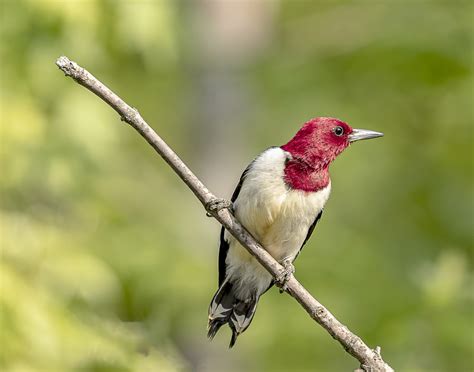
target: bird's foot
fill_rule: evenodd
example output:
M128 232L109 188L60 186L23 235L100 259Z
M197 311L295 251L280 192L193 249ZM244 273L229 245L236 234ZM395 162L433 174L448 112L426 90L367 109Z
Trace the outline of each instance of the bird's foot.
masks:
M290 259L287 259L282 262L282 266L284 267L284 271L281 274L276 280L276 284L280 287L280 293L286 292L287 288L287 284L289 280L295 272L295 268Z
M205 207L207 211L206 216L211 217L216 213L223 209L232 209L233 204L230 200L219 198L215 198L208 202Z

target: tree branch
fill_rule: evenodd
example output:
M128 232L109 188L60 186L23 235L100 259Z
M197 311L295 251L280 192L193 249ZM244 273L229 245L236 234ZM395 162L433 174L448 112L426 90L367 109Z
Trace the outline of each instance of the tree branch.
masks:
M285 269L250 235L228 209L222 209L216 212L208 208L209 203L217 199L173 151L144 120L136 109L129 106L118 96L86 70L64 56L57 59L56 64L67 76L71 77L78 83L97 95L118 113L122 119L136 129L187 185L211 215L217 219L264 267L274 278L279 278ZM390 372L394 370L382 360L379 346L374 350L370 349L361 339L341 323L292 276L287 284L287 292L296 299L312 318L318 323L354 357L361 363L361 369L370 372L381 371Z

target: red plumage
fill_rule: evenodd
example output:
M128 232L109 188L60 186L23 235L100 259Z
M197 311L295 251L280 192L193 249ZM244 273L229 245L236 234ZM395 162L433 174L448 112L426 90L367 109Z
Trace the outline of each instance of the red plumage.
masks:
M348 136L352 133L352 128L346 123L335 118L319 117L307 121L289 142L281 147L284 150L291 154L292 158L287 163L285 167L285 180L289 186L295 189L311 192L319 190L327 186L330 181L328 168L330 163L350 144Z

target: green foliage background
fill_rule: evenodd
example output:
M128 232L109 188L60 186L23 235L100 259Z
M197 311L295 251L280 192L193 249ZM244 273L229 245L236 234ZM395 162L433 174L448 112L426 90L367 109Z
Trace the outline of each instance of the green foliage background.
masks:
M384 358L399 371L473 371L473 258L472 254L473 192L473 6L471 1L390 0L336 1L266 1L263 9L270 15L254 28L266 27L266 41L244 58L238 42L232 45L228 59L220 59L219 48L201 48L220 35L197 33L193 21L210 2L171 1L25 1L1 0L1 130L0 134L1 206L0 370L9 371L267 371L352 370L358 365L288 297L273 290L263 297L254 322L232 351L227 351L228 331L222 331L211 344L206 339L207 306L216 288L218 223L206 217L196 199L138 135L120 122L116 114L91 94L62 76L53 61L64 54L86 67L139 110L146 119L218 195L229 196L245 164L266 147L285 143L305 120L314 116L336 116L357 127L384 131L384 139L353 145L332 167L333 192L321 223L297 262L297 277L321 302L371 346L381 345ZM240 103L212 127L206 118L221 106L210 85L210 105L203 107L201 77L218 72L232 79L220 92L241 92ZM251 8L256 2L239 2Z

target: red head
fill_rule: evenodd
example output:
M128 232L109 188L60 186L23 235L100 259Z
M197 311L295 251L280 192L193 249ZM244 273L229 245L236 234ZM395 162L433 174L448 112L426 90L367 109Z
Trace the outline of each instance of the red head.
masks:
M328 166L350 143L358 140L378 137L384 135L381 133L365 130L352 129L347 123L334 118L318 117L306 122L303 126L289 142L280 147L289 153L292 158L288 161L285 167L285 180L291 188L307 191L316 191L327 186L329 182Z

